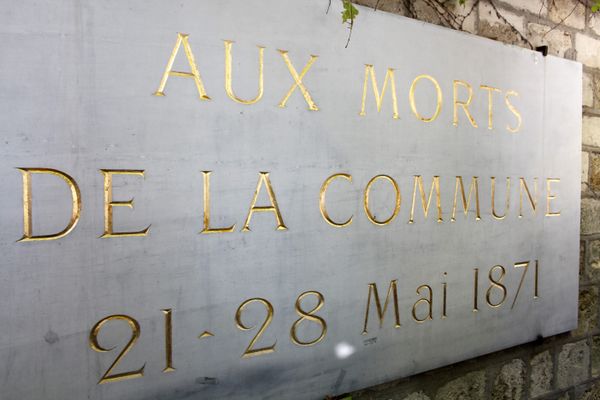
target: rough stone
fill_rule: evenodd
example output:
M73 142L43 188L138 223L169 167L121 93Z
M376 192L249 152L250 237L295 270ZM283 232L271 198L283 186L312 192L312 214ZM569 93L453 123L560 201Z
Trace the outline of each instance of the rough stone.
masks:
M585 391L579 398L579 400L600 400L600 383L596 383L595 385Z
M565 344L559 354L558 360L557 379L558 388L563 389L568 388L584 381L588 378L590 353L590 349L585 339L577 342Z
M421 391L417 392L412 393L403 399L404 400L430 400L430 397L426 395Z
M600 147L600 117L584 116L582 129L583 133L583 144L593 146Z
M435 399L438 400L457 399L464 400L478 400L484 398L486 380L484 371L475 371L477 372L472 372L449 382L440 388L437 392Z
M582 152L582 173L581 178L582 184L586 184L588 183L589 175L589 153L585 152Z
M580 283L585 283L588 279L586 275L586 256L585 258L586 252L585 253L586 246L585 241L580 241L580 248L579 269Z
M593 107L594 105L594 91L593 80L589 73L583 73L583 84L582 91L583 95L582 102L584 106Z
M600 154L592 153L589 159L589 184L591 189L595 191L600 190Z
M593 107L597 109L600 108L600 75L596 74L592 74L592 87L594 100L594 104Z
M552 21L558 24L563 24L574 28L581 29L585 28L585 6L576 0L553 0L550 5L548 16Z
M578 328L572 332L572 336L581 336L586 334L598 327L598 288L594 287L580 289L579 300Z
M583 198L581 201L581 234L587 234L600 233L600 201L596 199L588 198Z
M600 282L600 240L595 240L588 243L588 254L589 262L584 263L584 269L583 273L585 280L591 283L596 283Z
M592 30L592 31L598 35L600 35L600 15L597 14L599 13L590 13L589 26Z
M528 31L528 37L534 46L548 45L550 54L560 57L564 57L567 51L573 48L571 33L557 29L551 30L551 27L534 23L530 23L527 25ZM588 76L589 86L589 90L586 91L584 79L584 101L587 94L591 99L587 99L590 106L593 106L593 95L591 89L591 81Z
M553 369L553 365L552 356L548 350L533 357L531 361L530 390L530 396L535 397L547 393L552 389Z
M480 2L478 10L480 19L479 30L477 34L506 43L528 47L527 44L519 33L515 32L515 29L522 34L526 33L524 27L524 18L503 9L499 9L500 15L505 18L508 24L501 18L497 14L494 8L487 2Z
M374 9L376 5L378 10L389 12L402 15L407 15L407 11L404 3L400 1L394 0L352 0L352 2L357 4L366 6Z
M592 377L596 377L600 376L600 335L592 337L592 346L591 359L592 367L591 371L592 373Z
M504 0L504 2L509 4L513 7L520 10L527 11L536 15L544 16L547 14L547 10L546 1L542 2L541 0Z
M522 396L525 379L525 363L518 358L503 366L495 380L491 395L492 400L520 400Z
M590 67L596 68L600 68L600 57L597 55L600 54L600 40L595 39L585 35L586 34L578 33L576 35L576 40L577 60Z

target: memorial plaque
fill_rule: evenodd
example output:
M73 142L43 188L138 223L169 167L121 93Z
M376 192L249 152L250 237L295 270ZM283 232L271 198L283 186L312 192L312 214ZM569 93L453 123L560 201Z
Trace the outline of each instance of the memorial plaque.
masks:
M581 141L581 64L361 7L347 48L348 31L340 19L341 2L333 2L327 14L327 0L87 1L33 2L7 2L0 11L1 143L0 251L0 380L4 399L319 399L399 378L573 329L577 324Z

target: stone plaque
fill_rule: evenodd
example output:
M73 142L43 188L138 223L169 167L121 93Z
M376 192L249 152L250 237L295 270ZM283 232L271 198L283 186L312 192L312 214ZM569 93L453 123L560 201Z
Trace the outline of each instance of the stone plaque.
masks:
M0 109L1 248L0 289L0 381L5 399L319 399L395 379L572 329L577 323L581 120L581 65L362 7L346 49L348 30L340 19L341 3L335 0L327 14L327 0L115 1L34 1L5 3L0 13Z

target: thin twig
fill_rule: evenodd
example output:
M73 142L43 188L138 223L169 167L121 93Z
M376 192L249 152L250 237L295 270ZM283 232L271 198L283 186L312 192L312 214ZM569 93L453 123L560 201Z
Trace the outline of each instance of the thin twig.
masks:
M329 11L331 6L332 0L329 0L328 6L326 10L326 14L328 14Z
M492 7L495 12L496 16L509 26L531 49L535 49L533 45L520 31L501 14L496 6L493 1L494 0L488 0L489 3Z
M346 48L348 47L351 37L353 28L354 20L354 18L353 17L350 21L349 32L347 40L345 47Z
M549 30L543 35L541 39L543 40L548 34L559 26L563 24L565 20L571 16L577 7L578 5L576 2L575 5L568 15L563 18L557 23Z

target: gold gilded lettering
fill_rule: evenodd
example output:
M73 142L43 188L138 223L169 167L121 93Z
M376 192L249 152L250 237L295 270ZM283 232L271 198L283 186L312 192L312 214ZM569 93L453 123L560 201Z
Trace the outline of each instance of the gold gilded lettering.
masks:
M370 180L367 185L364 191L364 209L366 213L369 220L374 224L383 226L389 224L397 215L400 210L401 202L401 196L399 188L397 184L394 179L387 175L377 175ZM388 219L381 221L377 220L370 210L369 205L370 191L372 184L378 180L383 179L391 183L394 189L396 198L394 210L392 214Z
M33 241L52 240L62 238L71 232L75 227L80 218L81 208L81 196L79 188L75 180L65 173L58 170L47 168L18 168L22 174L23 188L23 229L24 233L22 238L17 241ZM72 204L72 211L70 220L66 227L61 231L54 234L33 236L32 223L32 201L31 178L31 174L48 174L60 177L66 182L71 192Z
M523 192L527 193L527 197L532 208L534 215L536 214L537 198L537 178L534 178L534 196L532 197L526 182L522 176L520 179L519 200L520 201L519 208L519 218L522 218L523 214Z
M116 170L102 169L100 170L104 177L104 232L101 238L118 237L142 237L147 235L150 225L141 231L129 232L114 232L113 227L113 208L118 206L132 208L133 210L133 199L125 201L113 201L112 186L112 181L113 175L131 175L144 177L144 170Z
M260 176L258 181L253 199L250 206L250 209L243 227L241 231L250 231L249 225L254 212L273 212L277 222L277 230L286 230L287 228L284 223L278 206L274 191L273 191L269 177L269 172L260 172ZM270 200L270 206L256 206L256 202L258 198L263 182L267 189L268 196Z
M264 321L256 334L250 342L241 357L245 358L262 355L271 353L275 351L276 341L271 346L260 348L254 348L255 344L270 324L273 318L274 313L274 309L272 305L268 300L261 298L253 298L245 301L238 307L235 316L235 321L238 328L242 330L249 330L254 328L252 327L246 327L241 320L241 315L246 306L247 306L251 303L256 302L261 304L265 307L267 314Z
M416 199L416 195L417 187L419 188L420 196L425 218L427 218L430 205L433 194L434 188L436 192L436 204L438 216L437 221L439 223L443 222L442 215L441 200L440 191L439 176L434 176L429 194L427 201L423 185L423 181L421 175L415 175L414 178L414 183L413 190L411 211L410 216L408 223L414 223L414 212Z
M461 197L464 213L464 215L467 216L471 201L471 196L474 190L475 195L476 211L476 221L481 220L480 212L480 208L478 186L478 177L475 176L473 177L470 185L468 197L465 194L464 186L462 176L456 176L456 180L454 200L452 215L451 219L452 223L456 221L457 197L460 188Z
M510 96L514 96L518 97L520 95L516 92L511 90L512 91L508 91L505 95L505 103L508 109L513 113L517 120L517 126L513 128L509 125L506 126L507 130L513 133L514 133L518 132L520 128L522 123L522 119L521 115L518 111L510 101L509 98Z
M479 277L479 268L474 268L474 275L473 296L473 312L478 312L478 297Z
M166 365L163 371L164 373L171 372L177 370L173 367L172 352L172 309L163 309L162 311L164 315L165 321L165 355Z
M284 108L288 100L297 87L299 88L305 100L309 107L309 110L318 111L318 107L311 97L309 92L302 81L305 75L319 56L314 55L310 55L310 59L304 67L299 76L288 55L288 51L278 49L278 51L281 55L294 81L294 83L281 101L278 106Z
M432 320L433 318L432 306L433 296L433 292L432 288L428 285L420 285L416 290L416 294L421 295L421 289L427 289L429 293L428 297L421 298L415 302L412 308L412 315L414 320L419 323L425 322L427 320ZM423 318L418 318L416 310L418 305L423 302L428 304L428 311L427 315Z
M401 328L398 304L397 280L392 280L390 283L385 300L384 304L382 309L380 299L378 295L377 287L376 283L370 283L368 293L364 325L362 335L366 335L368 332L367 328L371 301L371 296L373 295L375 302L377 314L379 318L380 328L381 329L383 325L385 313L388 307L390 295L393 295L395 322L395 328Z
M502 282L506 272L504 267L500 265L497 265L490 269L488 277L490 282L490 284L486 292L486 301L488 305L494 308L501 306L506 299L507 295L507 291L506 287ZM501 299L496 303L492 302L491 298L492 294L492 290L495 288L501 291L502 295ZM494 271L498 268L500 269L500 276L496 279L493 275Z
M298 346L311 346L321 341L325 336L327 332L327 322L321 317L314 314L324 306L324 297L320 292L314 291L308 291L301 294L296 300L295 307L296 312L300 317L293 324L290 330L291 341ZM302 341L297 336L297 327L304 320L312 321L320 325L321 331L320 335L316 338L310 341ZM317 299L317 304L311 311L304 311L301 306L301 300L310 295L314 295Z
M492 212L491 210L492 215L495 219L500 220L504 219L508 213L510 201L510 177L506 177L506 201L505 210L503 215L499 215L496 211L495 204L495 200L496 178L491 176L491 206Z
M529 265L530 261L523 261L525 262L516 263L514 264L514 268L519 268L524 267L524 268L519 284L518 288L512 303L511 306L511 311L514 307L516 302L523 284Z
M559 183L561 179L557 178L547 178L546 183L546 216L560 216L561 212L559 211L553 212L555 211L551 211L551 206L550 202L556 199L556 195L551 194L551 184L554 183Z
M480 85L480 88L488 91L488 129L493 129L493 93L496 92L501 92L501 90L497 88L485 85Z
M473 127L477 128L478 126L476 122L470 112L468 108L471 103L473 93L472 86L468 83L464 81L460 80L454 80L453 85L453 95L454 99L453 116L453 125L458 127L458 107L460 106L463 110L470 122ZM462 86L468 89L468 99L465 101L458 101L458 86Z
M162 77L157 90L153 95L160 96L165 96L164 90L169 76L176 76L180 77L193 78L195 83L201 100L210 100L210 97L207 95L201 78L190 46L188 40L188 34L178 33L177 40L166 66L165 71ZM175 59L182 44L183 44L186 57L190 66L191 72L186 72L174 71L172 70Z
M395 80L394 77L394 69L390 68L387 69L382 89L380 94L375 73L374 66L369 64L365 64L365 69L363 89L361 110L359 114L361 116L366 116L366 110L365 112L366 105L367 89L369 77L370 76L371 83L376 103L377 111L380 112L382 107L383 99L385 93L388 85L388 79L391 85L391 91L393 111L393 119L399 119Z
M109 352L115 348L105 348L100 345L98 341L98 336L100 331L105 324L112 320L123 320L128 324L132 331L132 335L129 341L121 352L103 375L98 383L99 384L114 382L141 377L143 376L145 364L138 370L119 373L111 374L113 370L121 360L130 350L134 345L140 336L141 331L139 323L131 317L126 315L111 315L97 322L90 331L89 340L89 344L92 349L97 352Z
M409 100L412 112L419 119L424 122L431 122L435 120L438 116L441 110L443 98L441 89L436 79L429 75L424 74L416 77L413 81L410 87L409 96ZM436 109L434 113L431 117L427 118L421 115L418 111L416 107L415 98L416 84L422 79L426 79L433 83L436 90Z
M213 233L219 233L232 232L235 228L235 224L229 227L213 228L210 227L210 175L212 171L202 171L203 176L204 192L204 208L203 225L203 229L200 233L204 234Z
M225 90L229 98L239 103L248 105L256 103L262 98L264 90L263 82L264 82L263 70L264 66L264 47L260 46L257 46L259 50L259 67L258 90L258 94L254 99L246 100L239 98L234 92L232 88L232 47L234 42L230 40L224 40L225 52Z
M443 282L442 285L443 291L442 310L442 319L446 318L447 316L447 282ZM447 277L447 273L445 272L443 273L445 279Z
M352 176L348 174L343 173L340 173L329 176L325 181L321 187L320 194L319 208L322 216L326 222L335 227L339 227L339 228L347 226L351 224L354 216L350 216L346 221L338 223L332 220L329 215L326 208L325 201L326 193L328 188L330 184L334 179L339 178L345 179L352 183Z

